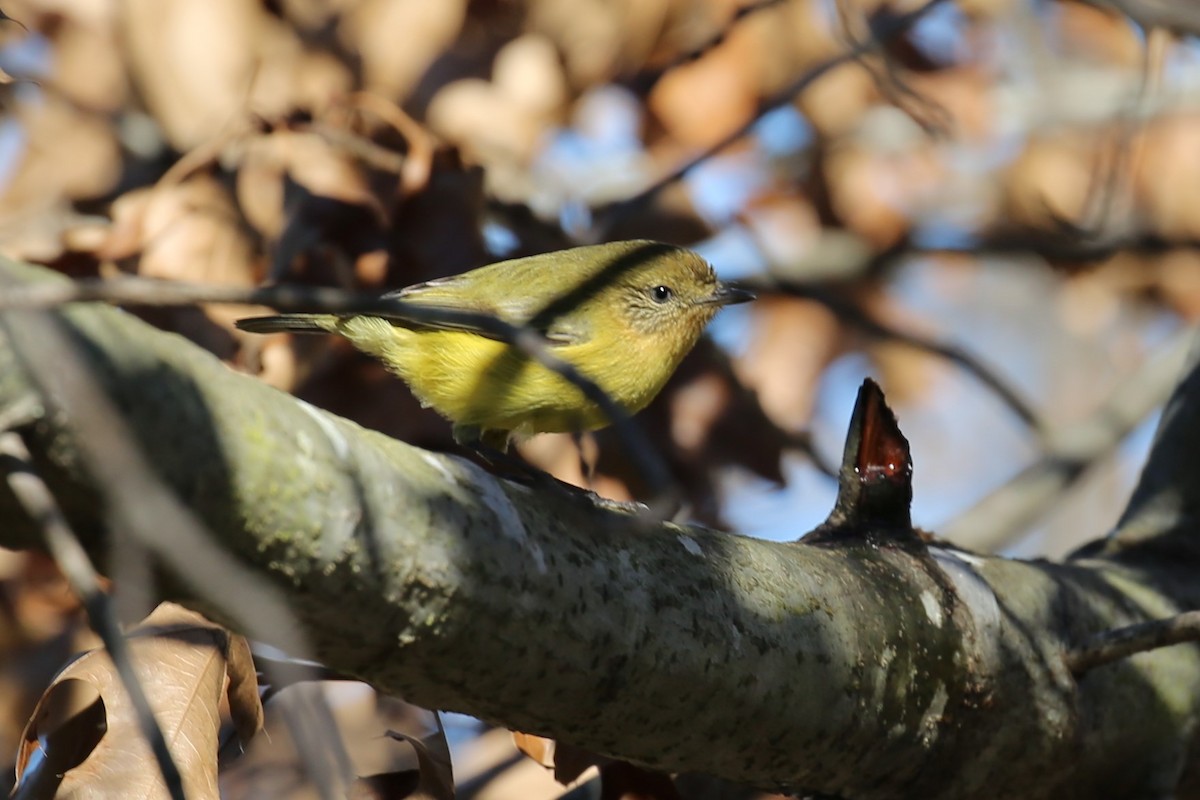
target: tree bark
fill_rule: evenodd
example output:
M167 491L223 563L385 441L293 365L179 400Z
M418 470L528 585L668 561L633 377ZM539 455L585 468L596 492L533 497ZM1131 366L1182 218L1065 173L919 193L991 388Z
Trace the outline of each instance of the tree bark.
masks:
M1138 495L1157 525L1061 565L974 555L940 543L898 544L864 534L810 544L765 542L715 530L658 522L559 487L504 481L457 457L427 452L361 428L238 374L192 344L109 307L80 304L57 312L0 312L0 414L19 405L33 409L20 428L40 470L98 564L109 569L112 498L79 444L84 431L51 389L30 325L51 324L71 341L78 359L119 412L165 490L202 520L210 538L283 597L320 661L425 707L459 711L661 770L702 772L762 787L863 798L926 797L1162 797L1190 784L1200 699L1200 649L1185 644L1144 653L1074 678L1063 654L1092 633L1196 609L1200 597L1192 546L1153 549L1156 542L1191 542L1196 535L1165 518L1158 492L1197 498L1197 448L1188 449L1189 469L1148 471ZM41 547L39 532L0 481L0 546ZM194 582L168 581L163 593L227 620L239 620L238 597L212 596ZM1195 375L1173 399L1167 422L1200 436ZM0 285L58 279L44 271L0 260Z

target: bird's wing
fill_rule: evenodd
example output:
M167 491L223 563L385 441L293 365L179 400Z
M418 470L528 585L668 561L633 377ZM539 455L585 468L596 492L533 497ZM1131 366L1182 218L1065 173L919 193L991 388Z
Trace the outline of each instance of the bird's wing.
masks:
M513 325L530 325L556 345L576 344L588 338L589 331L581 315L573 313L575 309L566 306L556 313L544 313L563 295L562 286L547 288L547 271L555 269L551 253L492 265L461 274L417 284L387 293L383 297L396 299L412 305L489 315ZM490 338L505 339L503 335L481 329L470 321L436 320L409 321L400 323L429 329L470 331Z

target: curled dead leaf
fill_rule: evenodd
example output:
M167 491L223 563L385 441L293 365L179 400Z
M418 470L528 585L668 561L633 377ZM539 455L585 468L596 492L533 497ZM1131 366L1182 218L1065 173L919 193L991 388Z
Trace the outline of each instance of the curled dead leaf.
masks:
M59 796L59 788L68 773L83 763L93 752L107 733L108 723L105 704L94 684L84 680L65 678L57 681L47 690L34 712L21 743L18 755L17 769L19 784L13 794L13 798L42 798ZM31 727L36 731L36 738L30 739Z
M247 742L262 725L262 711L252 659L246 641L178 605L162 604L129 635L133 665L181 774L187 796L193 800L217 799L217 752L221 702L226 701L239 738ZM18 794L46 788L51 794L20 794L16 796L86 796L90 798L162 797L167 795L159 769L142 734L135 713L107 651L97 650L86 653L62 670L43 697L25 729L18 755Z
M439 725L439 730L432 735L421 738L390 729L385 733L389 738L409 743L416 754L418 761L418 779L416 789L406 795L394 795L394 797L408 797L417 800L454 800L454 783L449 751L444 732Z

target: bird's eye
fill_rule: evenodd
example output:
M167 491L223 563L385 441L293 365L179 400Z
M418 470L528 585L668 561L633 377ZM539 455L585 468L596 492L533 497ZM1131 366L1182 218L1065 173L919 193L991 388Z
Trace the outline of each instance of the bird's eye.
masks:
M663 285L657 285L651 290L651 294L655 302L660 303L666 303L673 295L673 291L670 287Z

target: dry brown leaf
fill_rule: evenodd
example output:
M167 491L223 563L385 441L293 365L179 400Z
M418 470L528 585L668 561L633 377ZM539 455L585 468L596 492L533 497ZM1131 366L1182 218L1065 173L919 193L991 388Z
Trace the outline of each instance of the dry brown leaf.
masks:
M56 564L48 555L33 552L19 554L20 560L14 564L15 573L5 580L3 587L3 603L26 641L38 641L60 633L81 610L80 603Z
M858 234L880 251L894 245L909 233L914 215L924 206L935 201L938 192L943 188L947 169L931 142L921 139L914 141L904 141L886 149L872 144L848 144L831 150L824 165L824 175L834 213L845 227ZM896 117L898 123L907 124L907 117ZM920 136L920 132L912 122L913 134Z
M1077 58L1083 57L1098 63L1141 69L1143 65L1144 43L1143 32L1138 31L1128 18L1113 9L1102 8L1084 3L1062 3L1055 7L1057 30L1054 40L1066 55Z
M271 23L262 4L235 0L121 0L120 29L130 73L149 109L176 150L185 151L211 139L243 115L258 61L259 47Z
M527 163L536 151L543 125L536 117L488 81L477 78L467 78L452 83L442 88L430 103L427 116L430 127L448 140L460 146L471 159L486 162L497 159L512 162Z
M493 64L492 80L497 89L518 106L537 118L550 120L556 118L567 100L567 86L558 55L552 43L544 37L530 33L507 43L497 54Z
M239 159L235 180L235 194L238 207L245 216L247 222L267 240L273 240L279 236L285 225L285 176L287 172L286 134L273 133L267 135L257 136L244 142L244 148Z
M707 147L723 139L752 118L757 111L759 95L758 62L766 55L754 48L752 40L742 37L733 37L705 54L698 60L671 70L658 81L648 98L647 105L673 137L687 145L699 148Z
M535 0L528 3L525 27L544 35L554 41L563 58L570 83L575 86L590 86L604 81L615 74L620 60L621 40L624 34L617 4L598 0Z
M259 60L247 106L257 116L268 120L283 119L299 110L312 114L314 118L322 117L353 89L354 77L348 64L329 53L307 49L295 30L275 21L264 26L264 33L257 42Z
M336 148L316 134L302 133L276 132L275 137L280 139L283 146L283 159L293 180L313 195L367 208L382 219L383 211L367 183L362 167L350 156Z
M114 222L109 237L98 253L101 258L117 260L140 254L136 270L143 276L162 279L247 287L257 284L259 269L257 252L228 191L222 183L207 174L197 174L182 182L133 191L121 197L113 206ZM245 309L217 304L202 307L202 313L184 309L165 317L155 318L161 326L169 327L213 351L228 355L233 344L225 332L237 317L245 316Z
M544 768L551 769L555 767L555 760L556 740L518 731L512 731L513 742L519 750Z
M1059 135L1033 138L1003 176L1004 204L1001 218L1021 226L1043 231L1056 232L1062 230L1062 222L1080 222L1095 177L1098 151L1096 137Z
M684 4L666 0L619 0L619 17L622 21L622 34L619 40L621 66L627 70L642 67L652 60L665 61L680 50L688 49L704 40L704 31L695 29L700 26L686 24L709 16L707 7L700 4L687 3L689 13L678 13Z
M405 99L434 61L457 38L466 16L467 0L365 0L351 8L342 18L338 28L339 36L348 48L361 58L364 81L367 89L393 99Z
M977 143L985 142L995 135L996 117L996 94L992 89L993 75L977 65L968 65L923 73L915 73L905 77L905 81L920 99L913 105L919 113L925 104L931 104L935 110L928 121L945 126L947 134L957 140L972 140Z
M129 87L120 45L117 40L116 19L110 8L109 13L93 15L64 15L47 30L55 51L50 76L55 90L82 107L99 111L115 111L129 101Z
M1200 254L1189 248L1182 248L1163 255L1158 261L1158 270L1159 290L1167 304L1193 325L1200 317Z
M756 391L761 407L780 428L793 433L804 431L810 420L818 379L825 367L840 351L844 330L835 315L822 305L813 301L786 297L761 297L753 306L753 328L746 354L738 364L738 372L746 386Z
M734 28L732 36L744 36L751 40L750 46L769 56L759 59L759 92L763 97L776 95L794 82L797 78L843 50L846 41L828 23L828 15L814 3L782 2L770 8L756 12L742 19ZM735 7L745 7L745 2L735 2Z
M389 738L406 742L412 747L417 757L419 778L416 790L405 796L420 800L454 800L454 782L449 749L443 730L440 728L435 734L420 738L394 730L389 730L385 733Z
M888 398L891 403L899 405L931 400L931 394L935 396L940 384L938 379L948 368L946 362L923 350L884 338L870 342L869 353L877 368L880 381L888 387ZM859 287L857 300L869 316L891 328L938 339L936 327L929 320L916 313L906 309L882 286L876 283L865 283Z
M98 690L89 681L61 677L47 691L38 705L30 724L37 723L37 741L32 743L26 738L22 741L17 768L19 782L12 796L18 800L80 796L84 785L72 786L68 775L87 760L108 733L109 725L106 706ZM97 780L95 797L115 797L124 795L122 784L104 786Z
M27 31L28 30L24 23L19 20L12 17L7 14L2 10L0 10L0 22L10 22Z
M247 643L195 613L171 604L162 604L128 636L135 669L180 772L188 797L194 800L217 799L217 751L221 703L226 700L239 736L246 742L261 727L262 715L254 669ZM167 797L157 763L140 731L135 713L107 652L98 650L86 653L63 670L42 699L26 727L18 757L18 779L34 781L48 793L37 796L105 798Z
M7 754L0 765L12 766L27 722L57 670L75 653L85 648L96 646L96 637L82 620L78 601L65 582L55 564L48 556L32 552L14 553L0 550L0 708L0 753Z
M1200 114L1183 114L1154 121L1144 131L1134 176L1136 197L1141 217L1149 221L1153 231L1170 240L1192 241L1200 237L1200 153L1195 145L1200 131Z
M879 101L878 88L870 73L859 62L849 62L834 68L820 80L813 83L797 98L796 104L818 133L829 139L836 139L855 129L865 113Z
M107 121L80 110L60 98L46 96L38 105L22 104L16 117L24 127L26 147L17 158L16 174L4 185L0 201L0 217L16 216L43 207L48 208L65 197L72 199L98 197L111 189L120 175L121 155L112 127Z
M162 279L249 286L256 282L253 246L241 225L231 197L222 184L210 176L199 174L178 184L135 190L124 195L113 204L113 225L110 236L100 252L102 258L117 260L141 254L137 270L144 276Z
M579 778L585 770L593 766L603 767L613 762L608 758L578 747L536 735L512 731L513 742L520 751L547 769L553 769L555 780L564 785L570 784Z

